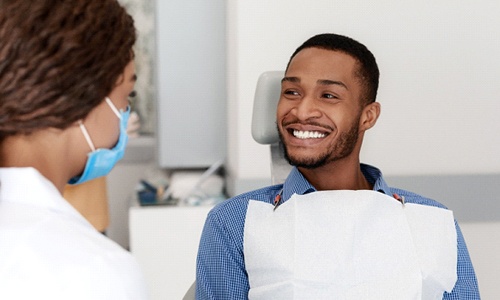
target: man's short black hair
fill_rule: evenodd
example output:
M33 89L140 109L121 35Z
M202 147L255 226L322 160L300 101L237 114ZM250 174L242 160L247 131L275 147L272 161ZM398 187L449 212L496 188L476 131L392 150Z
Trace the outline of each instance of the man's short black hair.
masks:
M374 102L376 99L379 82L379 70L374 55L368 50L366 46L351 38L336 34L326 33L313 36L296 49L289 61L287 67L287 71L292 59L302 50L308 48L317 48L334 51L342 52L351 56L358 61L359 67L356 74L360 79L361 83L364 88L364 96L363 103L368 104Z

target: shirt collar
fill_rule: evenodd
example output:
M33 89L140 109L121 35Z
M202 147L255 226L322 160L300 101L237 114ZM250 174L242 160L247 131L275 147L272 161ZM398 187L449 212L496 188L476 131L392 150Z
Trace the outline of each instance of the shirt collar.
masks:
M360 164L361 170L363 174L368 181L369 183L373 185L373 190L376 191L381 192L387 195L392 197L392 194L390 188L386 182L382 175L382 172L377 168L373 166L365 164Z
M293 194L297 194L302 195L313 192L317 191L315 187L310 184L307 180L300 172L295 166L292 170L283 185L282 196L283 201L287 201ZM369 183L373 185L373 190L381 192L387 195L392 196L389 187L385 181L380 170L375 167L365 164L360 164L361 171Z
M310 184L304 176L300 172L296 167L293 167L292 170L285 181L283 185L282 197L283 201L287 200L294 194L304 195L305 194L316 191L316 188Z

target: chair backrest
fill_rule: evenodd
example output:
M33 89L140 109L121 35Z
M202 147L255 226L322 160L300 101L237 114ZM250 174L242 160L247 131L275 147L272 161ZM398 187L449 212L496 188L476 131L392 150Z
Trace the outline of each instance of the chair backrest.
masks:
M252 122L252 135L255 141L261 144L269 144L271 155L271 172L273 184L282 183L286 178L292 168L285 159L283 153L283 146L280 142L276 124L276 110L281 91L281 81L284 75L284 71L267 71L260 75L257 84L254 99Z
M280 97L281 85L281 80L284 75L284 71L268 71L260 75L256 87L254 98L252 121L252 136L257 143L264 144L272 144L280 142L276 126L276 109Z
M188 290L184 296L182 300L195 300L196 280L189 288Z

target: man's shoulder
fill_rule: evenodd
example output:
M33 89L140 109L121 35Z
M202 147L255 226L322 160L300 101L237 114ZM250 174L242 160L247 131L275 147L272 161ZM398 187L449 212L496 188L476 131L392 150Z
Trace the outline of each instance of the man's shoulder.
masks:
M275 196L279 193L282 188L282 184L278 185L269 186L251 191L240 194L222 202L217 205L211 210L210 214L217 215L237 212L238 211L246 211L249 201L259 201L266 202L271 204Z
M436 207L445 209L449 209L446 206L435 200L418 194L413 192L398 188L390 187L391 192L400 196L404 196L405 197L405 201L406 203L410 203L424 205Z

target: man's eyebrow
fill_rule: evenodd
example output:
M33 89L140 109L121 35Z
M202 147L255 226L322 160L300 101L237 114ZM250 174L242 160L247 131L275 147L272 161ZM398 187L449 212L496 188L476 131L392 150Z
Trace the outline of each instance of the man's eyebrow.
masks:
M336 81L325 79L321 79L316 82L320 85L338 85L348 90L347 86L342 82L340 81Z
M347 86L342 82L341 81L337 81L326 79L319 79L321 80L317 80L317 84L322 85L337 85L342 87L347 90L348 90ZM301 82L300 78L296 77L285 77L281 80L282 84L284 82L299 83Z
M281 81L282 83L285 82L300 83L300 79L297 77L284 77Z

